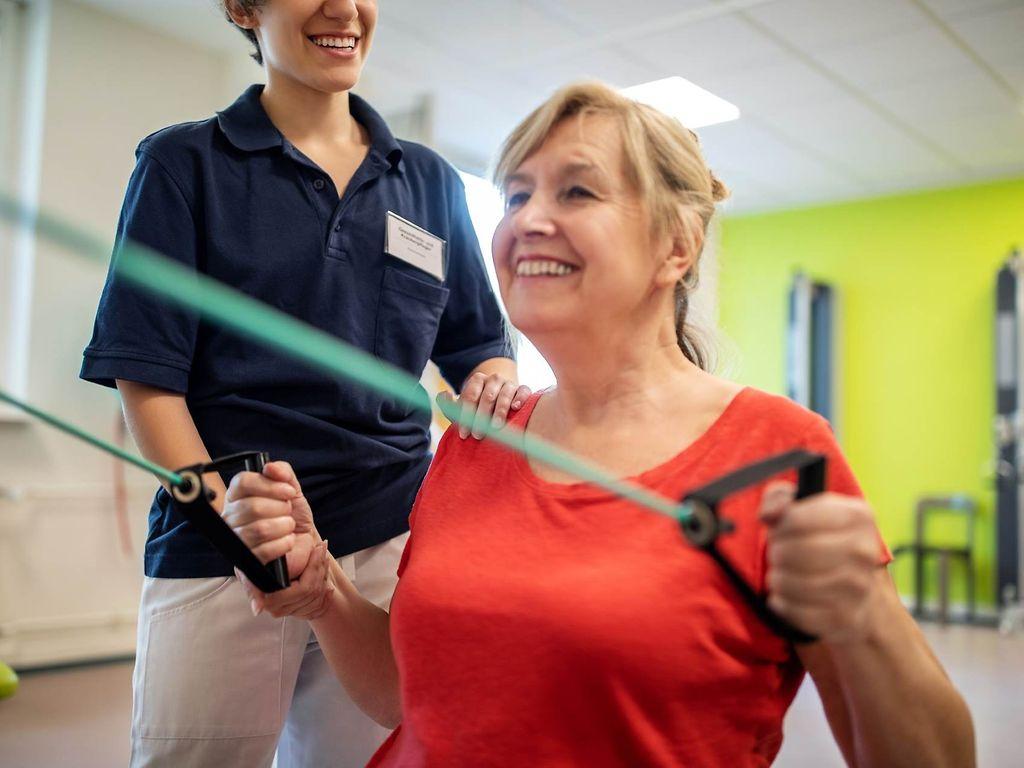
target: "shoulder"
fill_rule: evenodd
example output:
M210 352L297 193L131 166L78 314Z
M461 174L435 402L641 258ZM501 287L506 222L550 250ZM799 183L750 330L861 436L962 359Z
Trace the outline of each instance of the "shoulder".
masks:
M186 180L195 169L197 161L211 152L215 144L216 118L212 117L201 121L186 122L169 126L153 133L143 139L136 148L136 157L140 163L149 160L154 161L180 183Z
M732 420L736 427L753 436L791 443L795 443L812 447L824 441L835 442L831 426L823 417L788 398L751 387L745 387L736 397L729 410L734 411Z
M416 175L426 177L434 183L442 182L446 189L455 189L462 190L464 186L458 172L453 165L435 151L419 143L400 139L398 142L402 149L402 159L408 171Z

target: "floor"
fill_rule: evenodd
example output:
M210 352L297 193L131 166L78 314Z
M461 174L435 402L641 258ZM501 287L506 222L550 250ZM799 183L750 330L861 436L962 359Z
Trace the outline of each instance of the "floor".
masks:
M130 716L131 662L23 675L17 696L0 703L0 768L63 768L108 768L126 765L128 756L127 733ZM1024 764L1019 738L1024 729L1024 634L1004 638L992 629L925 626L925 634L972 709L978 741L978 765L982 768L1018 768ZM775 765L781 768L842 768L843 762L831 738L813 687L805 684L786 719L786 741Z

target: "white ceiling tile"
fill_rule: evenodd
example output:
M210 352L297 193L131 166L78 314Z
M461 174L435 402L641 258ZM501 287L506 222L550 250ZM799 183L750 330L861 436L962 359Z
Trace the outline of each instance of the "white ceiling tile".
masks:
M521 74L524 82L536 91L538 101L553 90L570 82L591 79L597 79L617 87L626 87L650 81L662 76L657 70L647 68L615 53L591 51L573 54L569 57L560 59L546 59L536 67L515 70L517 74Z
M679 75L703 86L702 81L714 75L739 72L786 57L785 50L743 21L734 17L719 17L677 27L623 42L625 52L661 71L661 76Z
M845 45L833 49L816 51L813 57L831 72L848 82L865 89L870 89L919 80L939 74L947 74L975 68L974 62L937 27L932 26L895 35L882 37L855 45Z
M987 60L1024 61L1024 4L1015 4L1015 6L950 22L951 28L960 36L980 55Z
M381 24L397 27L419 36L439 51L455 49L464 57L480 62L499 61L528 61L530 57L557 51L559 46L578 44L584 39L569 26L523 0L446 0L442 2L424 2L420 0L388 0L381 4Z
M927 26L930 22L927 16L909 0L807 0L782 0L744 12L750 17L770 28L774 32L794 45L805 51L827 50L834 47L869 42L879 37L900 33Z
M556 3L551 3L552 13L557 9L558 15L585 30L605 33L620 28L627 28L634 25L641 16L645 22L665 17L674 16L686 11L715 6L714 0L644 0L627 7L619 0L560 0ZM636 12L642 7L642 15Z
M842 173L778 138L770 132L750 122L742 120L705 128L700 133L701 144L710 167L715 169L733 167L743 168L748 175L784 189L790 189L796 186L833 184ZM722 176L723 181L729 186L729 179Z
M773 61L739 72L727 74L718 73L707 77L700 85L736 105L742 114L757 114L778 112L819 100L835 98L843 94L841 89L831 80L796 57L785 55Z
M761 119L797 143L822 156L831 158L858 178L871 183L890 174L920 173L939 168L948 168L950 164L888 121L852 98L841 98L802 109L761 117Z
M986 13L996 10L1024 6L1024 0L921 0L940 16L947 20Z
M1000 164L1011 165L1024 163L1024 114L1008 109L994 113L969 114L944 121L921 123L920 130L930 138L956 156L971 169L989 168Z
M1013 105L1009 96L992 79L977 68L964 68L961 73L873 90L871 98L900 118L909 122L926 121L941 121L967 114L999 112Z

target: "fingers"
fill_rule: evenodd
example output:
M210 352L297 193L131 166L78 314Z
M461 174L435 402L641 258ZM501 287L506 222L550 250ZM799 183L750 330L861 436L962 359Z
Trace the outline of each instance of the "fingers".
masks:
M762 502L761 519L768 525L766 547L767 571L765 575L769 607L793 625L824 640L846 640L864 635L877 591L875 583L879 569L879 541L870 506L862 499L827 492L794 502L792 484L774 484L766 490Z
M329 577L329 562L331 558L326 542L322 542L313 553L305 570L288 588L269 594L265 594L256 589L243 573L236 569L235 574L250 600L254 615L266 612L277 618L288 616L307 619L319 617L326 610L329 594L334 589Z
M874 517L868 504L863 499L831 493L824 493L793 502L787 506L772 527L772 536L778 540L790 537L800 537L821 532L874 527Z
M226 503L254 496L287 501L295 497L297 488L286 480L280 480L253 472L242 472L235 475L229 484L225 498ZM265 471L276 464L284 464L282 461L266 465ZM290 466L286 465L288 474L294 479ZM278 469L273 471L284 474L283 470Z
M759 518L767 525L773 525L779 521L785 509L795 498L796 487L793 483L778 481L768 484L763 494Z
M263 472L264 476L273 481L285 483L291 486L297 495L302 495L301 487L292 467L288 462L280 461L275 461L265 465Z
M458 401L461 407L461 419L459 425L460 438L466 439L471 433L476 439L482 439L488 427L495 429L501 428L506 423L510 410L516 410L522 407L532 392L528 387L518 385L497 374L488 375L478 372L469 377L465 383Z

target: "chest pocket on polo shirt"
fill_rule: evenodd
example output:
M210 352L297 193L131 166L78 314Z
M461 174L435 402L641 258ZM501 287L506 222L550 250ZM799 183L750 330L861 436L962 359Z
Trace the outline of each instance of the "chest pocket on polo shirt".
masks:
M384 271L376 329L375 344L375 354L382 359L398 366L418 376L425 366L437 336L439 322L447 301L450 291L426 275L421 277L388 265Z

